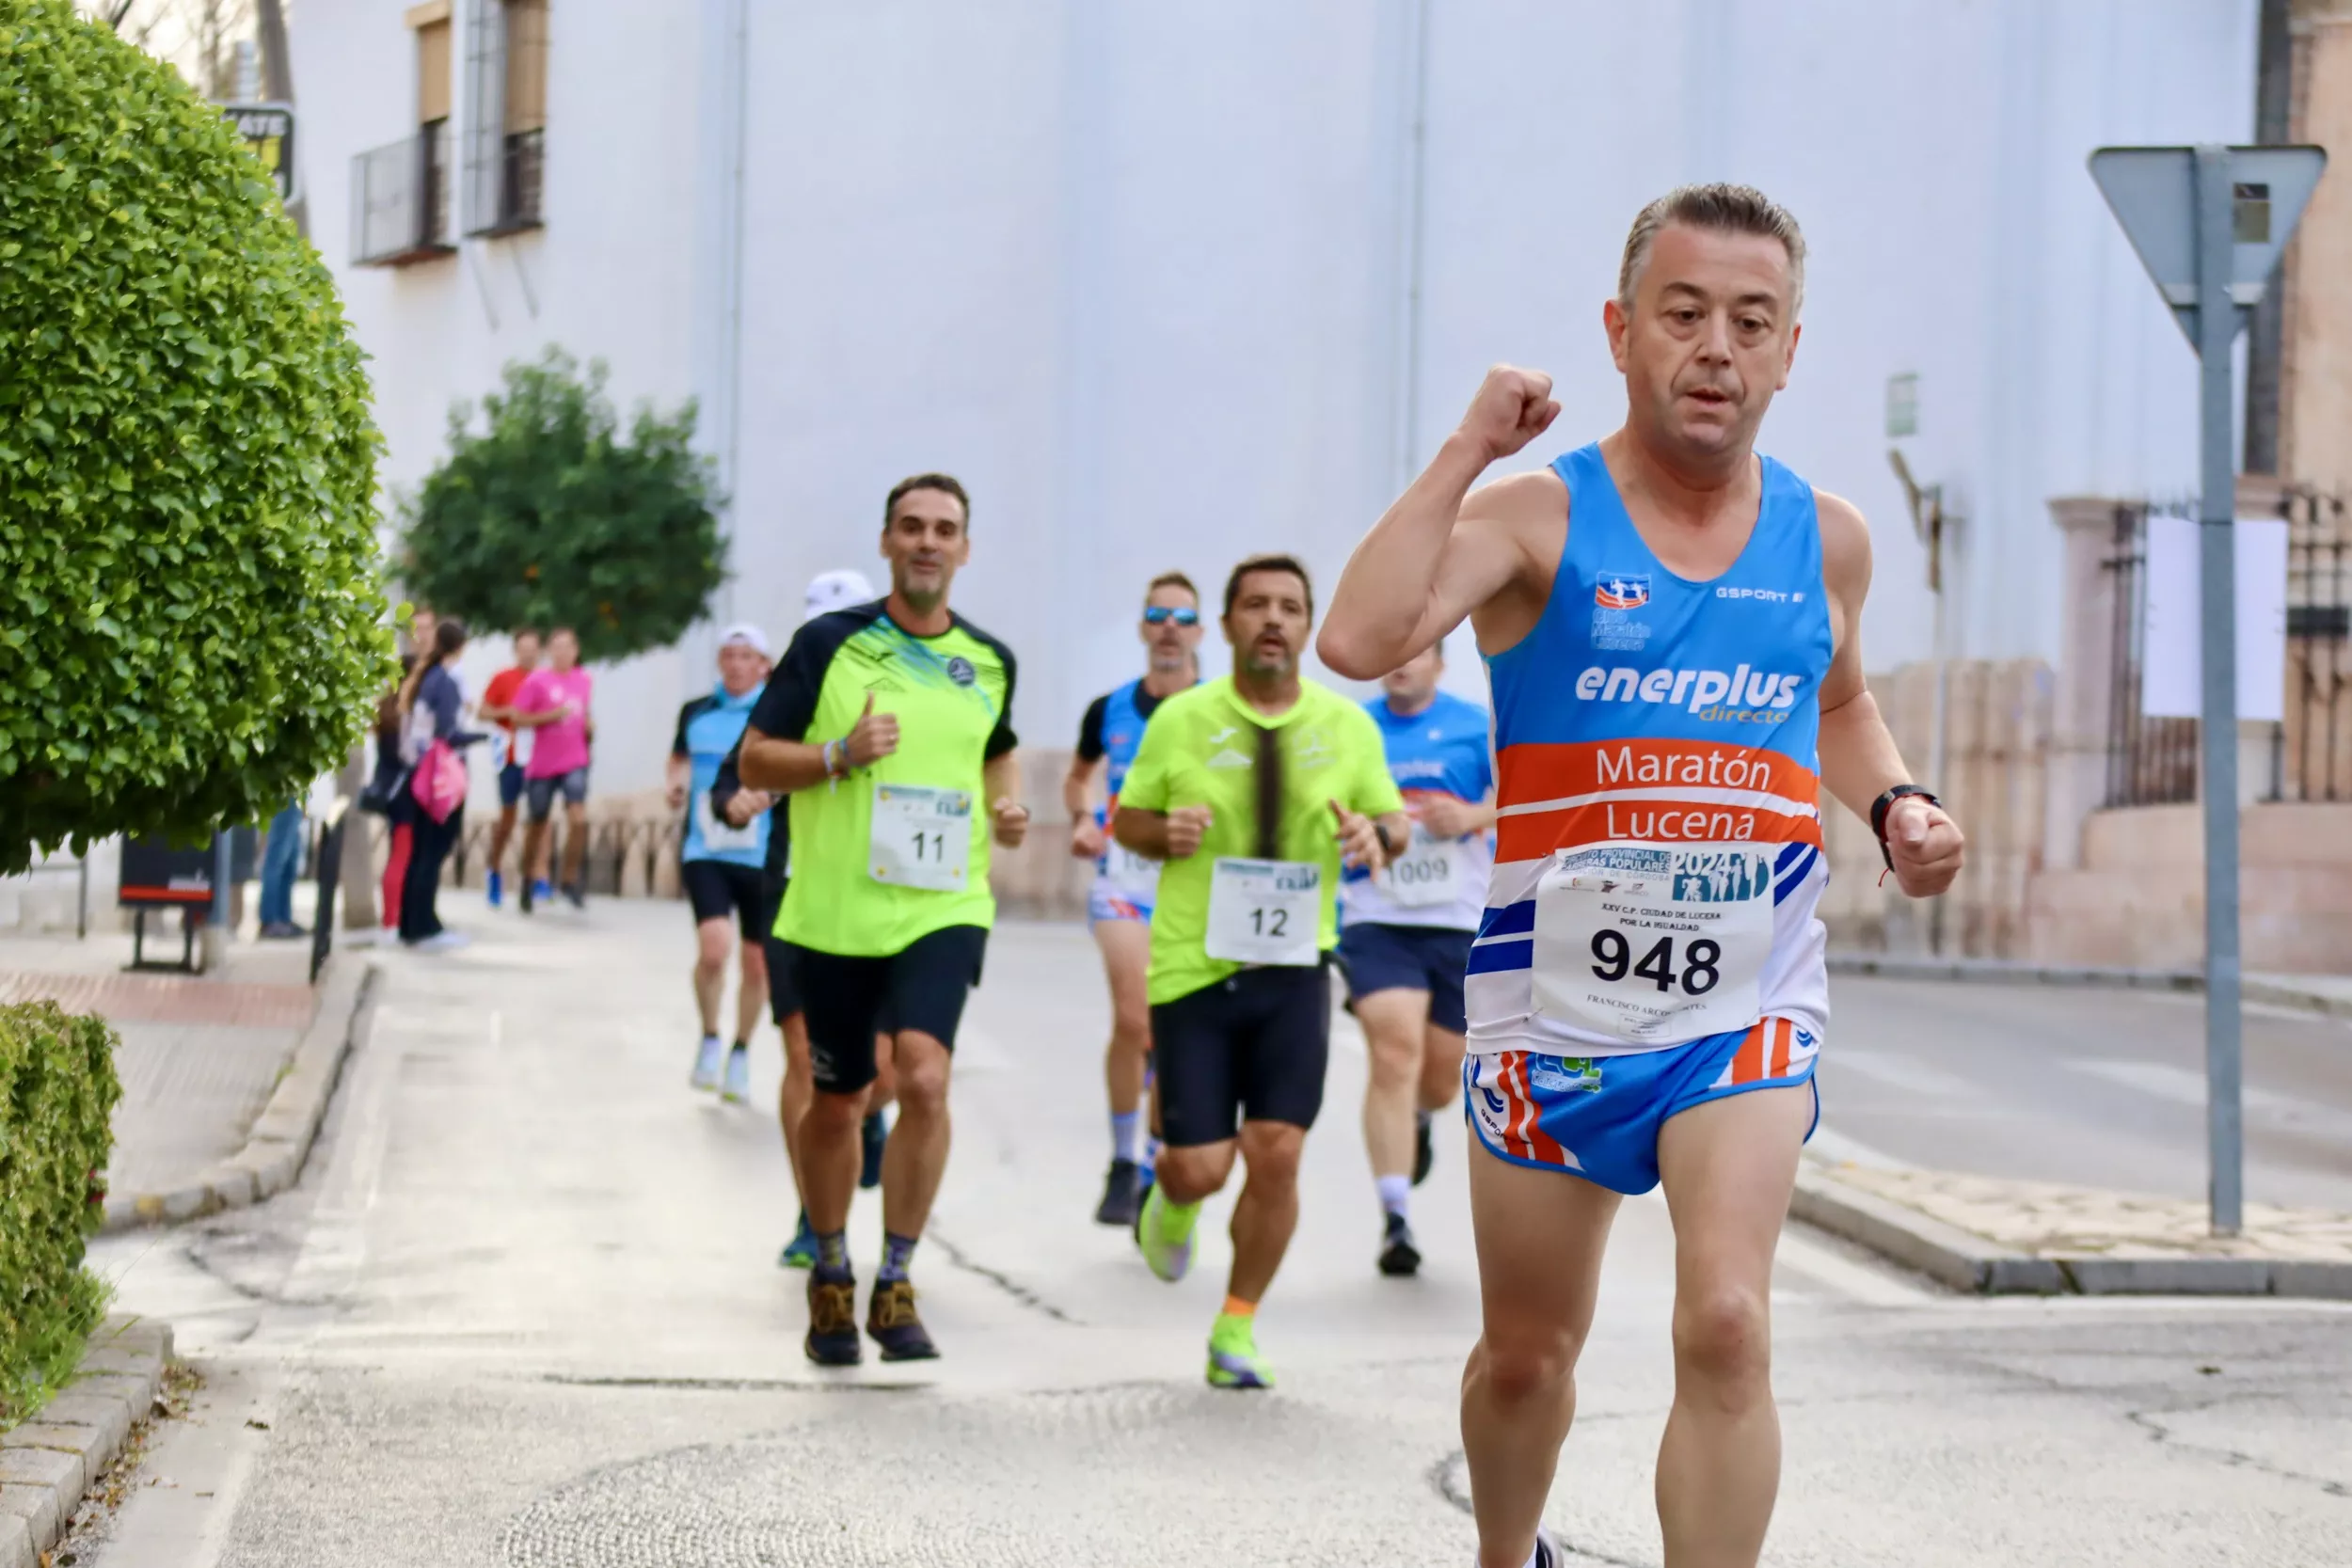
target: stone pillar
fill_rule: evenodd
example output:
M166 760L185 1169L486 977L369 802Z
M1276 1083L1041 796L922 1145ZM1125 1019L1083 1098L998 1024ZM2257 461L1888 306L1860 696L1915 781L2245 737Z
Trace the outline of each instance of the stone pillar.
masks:
M2352 492L2352 276L2344 262L2352 253L2352 0L2298 0L2295 19L2292 140L2324 145L2332 159L2307 209L2287 256L2282 337L2280 469L2286 477L2337 494Z
M2118 672L2115 667L2116 574L2106 564L2113 550L2117 500L2096 497L2059 497L2049 501L2053 521L2063 535L2060 641L2048 760L2042 865L2050 870L2072 870L2082 864L2082 823L2105 802L2111 708Z

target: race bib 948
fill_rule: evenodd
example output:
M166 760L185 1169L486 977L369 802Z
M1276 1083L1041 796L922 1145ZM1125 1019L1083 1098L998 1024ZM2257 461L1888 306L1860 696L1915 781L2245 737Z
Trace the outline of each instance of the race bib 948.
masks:
M1685 845L1617 842L1557 851L1537 883L1532 963L1534 1007L1540 1016L1630 1044L1661 1046L1751 1026L1760 1015L1760 977L1772 953L1773 935L1772 848L1752 843Z

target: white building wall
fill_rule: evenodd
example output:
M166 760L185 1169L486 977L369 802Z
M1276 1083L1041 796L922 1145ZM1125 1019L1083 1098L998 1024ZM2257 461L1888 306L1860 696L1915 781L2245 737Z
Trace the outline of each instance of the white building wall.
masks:
M1920 375L1921 434L1904 444L1921 479L1943 482L1969 520L1963 646L1977 655L2056 654L2056 543L2042 503L2067 490L2179 491L2194 479L2193 363L2083 169L2096 144L2242 136L2250 119L2255 0L1429 0L1422 315L1408 343L1406 217L1418 0L1201 0L1179 8L1067 0L882 0L818 8L747 1L737 572L725 610L786 635L807 577L844 564L875 574L881 497L904 473L944 467L973 489L975 556L957 603L1023 657L1017 724L1033 742L1066 745L1085 701L1130 673L1136 591L1153 571L1181 565L1212 593L1248 549L1297 549L1325 588L1406 466L1435 449L1488 362L1510 358L1556 374L1565 412L1534 462L1614 426L1623 409L1598 321L1638 205L1682 179L1751 179L1796 211L1813 245L1803 349L1763 445L1870 515L1881 547L1866 641L1873 668L1926 654L1927 596L1881 422L1887 376ZM348 266L348 158L411 128L410 48L398 0L316 0L295 13L295 63L314 225L373 355L391 485L409 484L437 458L449 401L492 387L500 364L551 341L610 361L621 398L686 396L710 320L713 147L703 28L723 25L729 0L651 8L614 0L552 0L547 231L399 272ZM612 786L653 781L676 700L703 684L700 655L647 658L606 680L599 770ZM1452 683L1484 685L1460 648Z

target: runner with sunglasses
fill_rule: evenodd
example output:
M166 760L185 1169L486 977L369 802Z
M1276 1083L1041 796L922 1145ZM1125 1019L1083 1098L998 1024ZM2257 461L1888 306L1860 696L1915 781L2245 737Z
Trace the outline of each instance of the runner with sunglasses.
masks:
M1198 684L1197 649L1202 634L1197 589L1184 573L1169 571L1151 581L1137 632L1150 656L1147 674L1094 700L1084 715L1076 750L1063 783L1063 800L1073 820L1072 854L1097 862L1097 875L1089 895L1089 917L1104 966L1112 1006L1112 1029L1104 1059L1112 1136L1112 1160L1095 1219L1100 1224L1130 1227L1137 1215L1143 1190L1151 1181L1157 1143L1149 1139L1144 1109L1151 1044L1146 982L1150 955L1150 925L1161 864L1112 841L1107 825L1152 711L1163 700ZM1097 768L1105 768L1106 803L1097 807L1091 798Z

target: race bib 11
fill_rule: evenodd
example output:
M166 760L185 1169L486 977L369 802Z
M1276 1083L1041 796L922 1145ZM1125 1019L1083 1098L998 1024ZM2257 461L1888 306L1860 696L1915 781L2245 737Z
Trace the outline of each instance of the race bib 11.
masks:
M874 787L869 840L869 871L873 879L886 884L937 891L961 891L966 887L970 854L972 796L964 791L878 782Z

